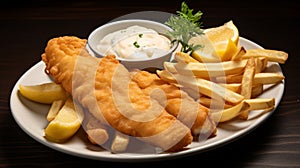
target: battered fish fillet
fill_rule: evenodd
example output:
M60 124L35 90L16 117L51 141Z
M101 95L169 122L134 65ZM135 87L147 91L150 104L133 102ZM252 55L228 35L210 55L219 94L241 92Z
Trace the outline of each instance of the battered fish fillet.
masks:
M168 83L162 80L155 74L150 73L146 71L137 71L132 73L132 78L147 95L153 94L152 96L156 98L160 102L162 106L165 106L166 111L175 116L192 130L193 135L197 135L206 136L215 135L216 131L216 126L214 122L210 118L209 113L209 109L196 102L196 101L185 92L181 90L177 86ZM154 91L156 89L161 89L163 92Z
M42 58L46 65L45 72L52 76L55 82L61 84L73 97L77 101L85 108L93 114L93 116L103 123L110 125L118 131L137 138L168 151L177 151L181 150L192 142L193 138L190 129L172 115L167 112L157 101L144 93L137 83L131 80L130 74L126 68L116 60L114 56L107 56L101 59L90 56L85 49L86 40L71 36L64 36L49 40Z

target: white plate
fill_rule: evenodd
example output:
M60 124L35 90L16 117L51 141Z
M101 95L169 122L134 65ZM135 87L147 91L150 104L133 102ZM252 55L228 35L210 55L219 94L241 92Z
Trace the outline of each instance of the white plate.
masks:
M271 115L274 111L261 114L261 111L255 111L251 112L248 121L235 120L227 123L218 125L218 129L217 136L209 139L204 142L194 142L188 146L189 149L180 152L169 154L170 153L156 154L139 154L133 153L113 154L100 148L90 145L85 136L85 133L81 130L69 141L63 144L53 143L44 139L44 129L47 125L46 115L50 106L34 103L24 98L19 94L18 89L19 84L28 85L49 82L52 80L44 72L45 67L43 62L39 62L27 71L17 82L12 90L10 102L11 110L14 118L20 127L30 136L39 142L51 148L68 154L91 159L115 161L140 161L173 158L197 153L206 151L227 143L238 138L247 133L255 128ZM270 98L274 97L276 101L276 107L277 107L282 97L284 90L284 81L272 87L268 86L268 89L260 97ZM241 37L239 43L247 49L254 48L262 48L262 47L246 39ZM282 73L280 66L276 63L268 64L268 71Z

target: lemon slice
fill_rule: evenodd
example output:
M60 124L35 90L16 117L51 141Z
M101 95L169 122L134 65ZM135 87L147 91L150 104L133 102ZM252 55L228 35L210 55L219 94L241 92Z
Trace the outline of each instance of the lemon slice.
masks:
M81 125L81 120L75 109L73 102L71 98L68 98L65 103L56 116L48 125L44 130L45 134L45 138L51 141L56 142L63 142L65 141L74 135L80 127Z
M229 40L230 38L237 46L239 39L239 33L238 29L234 24L232 20L228 22L227 22L223 25L220 26L207 29L204 30L204 32L213 43L221 43L225 41L225 42Z
M20 84L19 86L19 90L21 94L22 95L28 99L39 103L51 104L53 101L58 100L64 100L67 98L67 94L61 85L51 82L50 83L46 83L37 85L24 85Z
M219 62L221 61L219 56L215 49L215 48L212 43L206 35L200 35L193 37L189 40L189 44L200 45L204 46L203 47L197 50L196 50L191 54L193 58L194 58L200 62Z
M238 45L239 39L239 33L238 29L234 24L232 20L228 22L223 25L226 26L228 28L230 28L233 32L233 33L230 39L233 40L231 41L235 43L234 44Z
M205 28L204 32L211 42L215 48L218 54L222 59L223 60L229 60L229 56L234 54L236 52L238 44L239 38L239 32L237 28L234 24L233 21L230 21L224 24L224 25L212 28L206 29ZM226 52L225 58L223 58L223 56Z
M238 50L238 47L230 38L227 43L226 49L224 50L218 50L217 52L220 56L223 62L224 61L230 61L233 56Z

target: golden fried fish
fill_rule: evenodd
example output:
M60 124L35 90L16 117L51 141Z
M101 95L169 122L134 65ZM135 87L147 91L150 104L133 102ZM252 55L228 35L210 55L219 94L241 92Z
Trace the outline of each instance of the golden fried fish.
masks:
M178 118L182 122L189 127L194 135L206 135L208 136L216 134L216 126L214 122L210 119L209 114L209 109L198 103L191 97L186 93L178 87L173 84L170 84L160 79L156 74L150 73L146 71L137 71L132 73L132 78L140 87L147 95L154 94L153 96L160 102L162 106L165 106L166 111ZM155 89L161 89L162 92L155 91Z
M167 112L157 101L144 93L137 83L131 80L130 74L126 68L116 60L114 56L107 56L101 59L90 56L85 49L86 40L71 36L64 36L49 40L42 58L46 66L45 72L52 76L56 83L61 83L65 90L71 94L74 100L93 114L95 118L120 132L137 138L168 151L176 151L181 150L192 142L193 138L190 129L181 122L175 117Z

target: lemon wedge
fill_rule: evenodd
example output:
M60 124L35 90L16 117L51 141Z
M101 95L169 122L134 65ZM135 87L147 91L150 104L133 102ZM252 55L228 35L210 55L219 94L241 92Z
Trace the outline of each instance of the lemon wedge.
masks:
M21 94L22 95L26 98L28 99L39 103L50 104L54 101L57 100L64 100L67 98L67 94L65 90L63 89L61 85L51 82L49 83L47 83L35 85L24 85L20 84L19 86L19 90Z
M230 39L229 39L227 43L226 49L224 51L222 50L218 50L217 52L220 56L223 62L224 61L230 61L233 56L239 49L237 45Z
M238 47L239 36L239 32L237 27L234 25L233 21L229 21L222 25L217 27L206 29L204 31L205 35L206 35L213 45L215 47L216 51L223 61L224 60L230 60L229 57L233 55L236 51Z
M204 34L205 35L198 35L194 37L193 37L189 40L189 44L200 45L204 46L203 47L199 49L194 51L191 53L192 57L200 62L205 62L203 63L212 62L219 62L221 61L219 56L215 49L215 48L209 38Z
M44 130L45 134L45 138L51 141L56 142L63 142L65 141L74 135L80 127L81 125L81 121L82 121L80 116L75 110L75 108L73 102L71 98L68 98L65 103L56 116L48 125Z

